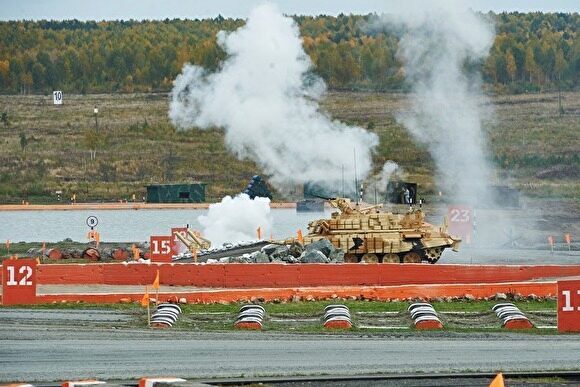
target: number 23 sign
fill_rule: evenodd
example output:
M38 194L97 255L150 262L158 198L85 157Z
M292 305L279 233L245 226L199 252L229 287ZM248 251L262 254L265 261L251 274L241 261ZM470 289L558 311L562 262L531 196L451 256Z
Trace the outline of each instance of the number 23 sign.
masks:
M16 260L10 259L4 261L2 267L3 290L2 301L3 305L32 304L36 303L36 269L37 261L34 259L20 259Z
M448 207L448 212L447 216L449 221L449 233L453 235L457 235L463 238L465 243L470 243L472 235L473 229L473 209L469 206L456 205Z

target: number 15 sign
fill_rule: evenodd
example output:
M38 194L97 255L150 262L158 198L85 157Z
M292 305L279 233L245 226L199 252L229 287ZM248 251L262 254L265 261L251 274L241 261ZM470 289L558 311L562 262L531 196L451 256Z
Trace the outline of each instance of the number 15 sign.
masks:
M10 259L4 261L2 265L2 274L3 290L2 301L3 305L32 304L36 303L36 269L37 261L34 259L20 259L16 260Z
M172 255L171 242L172 236L150 236L150 257L152 262L172 262Z
M558 312L557 314L558 318L558 331L563 332L580 332L580 280L573 281L558 281Z

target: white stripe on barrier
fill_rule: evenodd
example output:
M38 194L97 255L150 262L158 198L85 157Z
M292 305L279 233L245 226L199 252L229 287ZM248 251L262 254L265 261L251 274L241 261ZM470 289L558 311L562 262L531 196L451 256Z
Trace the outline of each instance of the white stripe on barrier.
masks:
M63 383L61 387L72 387L79 386L96 385L105 384L107 383L103 381L91 380L82 380L80 381L68 381Z
M139 387L152 387L157 383L169 384L173 383L177 383L186 382L186 380L184 379L173 377L160 377L156 378L144 378L140 379L139 383Z

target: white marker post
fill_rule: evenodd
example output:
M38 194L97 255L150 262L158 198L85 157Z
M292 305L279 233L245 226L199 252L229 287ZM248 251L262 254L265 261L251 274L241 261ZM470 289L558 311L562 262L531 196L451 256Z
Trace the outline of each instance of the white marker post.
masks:
M53 104L56 105L62 105L63 103L63 95L62 91L53 91Z

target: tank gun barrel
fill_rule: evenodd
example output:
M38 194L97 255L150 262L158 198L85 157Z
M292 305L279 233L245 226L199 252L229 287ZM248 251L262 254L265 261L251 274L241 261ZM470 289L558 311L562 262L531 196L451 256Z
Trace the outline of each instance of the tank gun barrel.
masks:
M330 200L334 200L337 198L324 196L318 194L314 194L310 193L309 195L314 197L328 201Z
M375 204L377 205L366 206L368 207L359 208L359 211L364 214L368 213L370 211L375 209L382 208L383 206L383 204Z

